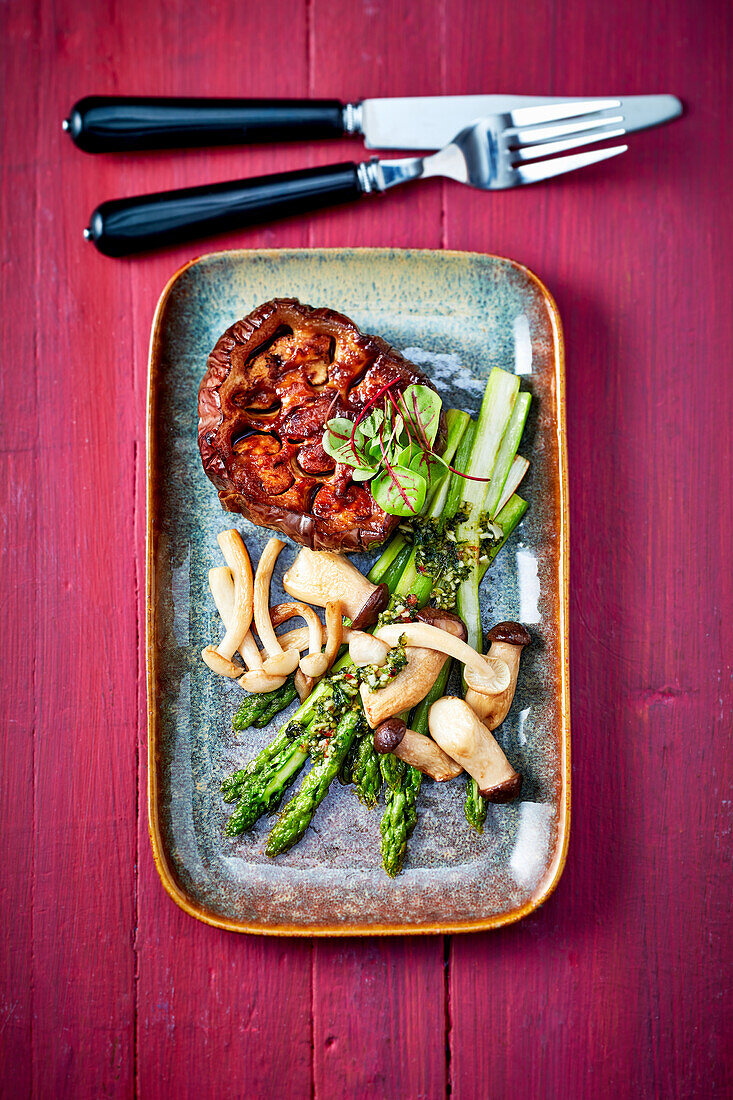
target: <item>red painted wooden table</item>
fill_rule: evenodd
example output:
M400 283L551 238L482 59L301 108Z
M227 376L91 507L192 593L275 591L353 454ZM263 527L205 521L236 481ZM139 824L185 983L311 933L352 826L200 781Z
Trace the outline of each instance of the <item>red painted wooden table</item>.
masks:
M3 4L2 311L3 723L1 752L2 1090L7 1096L261 1098L562 1097L723 1097L730 1082L729 914L731 671L731 490L730 159L722 145L730 87L731 7L720 0L654 2L411 0L228 0L107 3L103 0L8 0ZM77 152L59 125L72 101L89 92L346 97L501 90L554 94L676 92L688 103L684 120L632 139L625 157L547 186L487 196L436 181L373 204L225 237L213 246L396 245L483 250L514 257L538 271L558 300L567 340L571 519L571 631L573 711L573 822L566 874L546 906L519 925L486 935L314 942L235 936L199 924L172 905L157 879L147 837L143 617L145 372L148 334L155 302L168 277L199 245L128 261L105 260L81 239L85 218L100 199L358 156L352 144L93 158Z

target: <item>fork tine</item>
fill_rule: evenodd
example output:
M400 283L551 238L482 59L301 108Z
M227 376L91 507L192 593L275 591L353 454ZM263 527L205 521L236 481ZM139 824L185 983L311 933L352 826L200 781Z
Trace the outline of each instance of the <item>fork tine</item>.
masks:
M577 137L539 144L507 151L507 155L512 162L524 162L559 153L593 143L622 136L627 132L623 128L619 128L595 133L587 134Z
M504 131L507 142L524 145L535 142L547 141L604 126L623 124L625 117L621 114L598 118L593 118L587 121L574 120L556 125L532 128L523 127Z
M617 99L608 99L604 100L589 100L515 109L510 115L513 126L528 126L563 120L608 109L621 107L621 101Z
M612 148L571 155L537 163L518 166L512 173L514 184L528 184L551 178L582 167L591 165L623 153L629 148L626 144Z

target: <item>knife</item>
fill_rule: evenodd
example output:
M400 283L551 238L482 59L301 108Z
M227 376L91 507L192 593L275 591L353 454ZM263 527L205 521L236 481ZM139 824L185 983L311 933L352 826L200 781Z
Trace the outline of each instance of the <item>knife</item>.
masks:
M580 97L547 97L500 95L447 96L367 99L357 103L343 103L338 100L256 99L89 96L78 101L62 124L80 150L95 153L336 138L346 135L362 135L367 149L437 150L450 142L455 134L476 118L509 112L521 107L572 102ZM626 132L647 128L678 117L683 112L680 100L671 95L620 97ZM609 112L599 111L599 119Z

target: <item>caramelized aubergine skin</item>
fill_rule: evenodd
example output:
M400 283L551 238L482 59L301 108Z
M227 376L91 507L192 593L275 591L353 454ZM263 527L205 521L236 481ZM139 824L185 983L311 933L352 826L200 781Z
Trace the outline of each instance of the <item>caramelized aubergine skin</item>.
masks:
M329 309L315 309L294 299L273 299L230 327L219 339L209 358L199 392L199 447L205 472L215 485L224 510L241 513L258 525L277 530L309 548L348 551L366 550L383 542L400 521L377 507L366 484L352 481L350 468L334 463L320 445L326 420L340 416L354 420L369 399L390 381L397 381L399 390L413 383L433 386L420 370L380 338L363 334L350 319ZM436 448L442 446L446 426L442 420Z

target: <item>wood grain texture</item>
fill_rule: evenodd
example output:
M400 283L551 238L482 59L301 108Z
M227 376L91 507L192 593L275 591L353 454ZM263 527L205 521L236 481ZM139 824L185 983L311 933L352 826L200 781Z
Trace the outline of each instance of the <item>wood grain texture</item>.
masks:
M566 335L571 523L571 688L573 703L573 819L568 865L557 895L524 925L495 935L454 939L450 966L451 1074L455 1097L518 1095L531 1080L545 1097L726 1096L725 1005L730 1003L729 873L723 838L729 829L731 653L731 459L730 285L714 240L731 172L716 152L724 102L730 102L729 68L720 51L730 34L730 12L673 4L660 35L653 4L627 6L609 34L607 8L578 2L563 6L562 20L523 6L479 43L477 10L468 2L456 5L449 46L460 71L476 71L480 84L510 85L510 57L524 55L529 86L567 95L608 84L631 93L673 90L689 104L687 116L673 126L630 139L630 151L613 163L566 178L542 190L507 193L485 211L458 188L446 192L448 244L520 256L546 279L558 301ZM569 69L559 65L570 27L578 48ZM522 981L518 990L514 964L521 958ZM498 1041L482 1044L487 1025Z
M388 938L370 943L319 940L314 943L313 996L314 1027L313 1076L315 1096L334 1098L360 1097L364 1100L443 1095L445 1080L445 993L442 938L432 937L420 942L401 942ZM428 94L440 79L442 60L440 29L443 10L437 0L417 5L407 0L374 0L363 6L349 0L314 0L311 10L311 93L358 101L367 86L373 96ZM416 191L365 199L353 206L336 209L311 220L310 246L349 245L380 245L440 247L442 240L442 186L438 180ZM364 158L360 144L341 142L344 158ZM334 59L344 57L343 42L358 43L347 59L334 65Z
M272 0L267 10L252 0L147 4L37 0L0 6L5 121L0 169L2 244L1 330L2 618L12 657L3 663L0 811L3 828L0 1089L14 1096L292 1097L485 1097L726 1096L730 1083L729 887L731 682L731 485L730 159L720 155L730 93L730 7L671 0L662 14L652 0L480 5L474 1ZM145 807L144 594L144 394L148 328L159 292L179 263L209 248L359 244L464 248L508 254L538 271L558 300L567 339L572 555L573 827L567 871L553 899L521 925L482 937L440 938L309 943L230 936L188 919L163 893L150 856ZM481 91L572 93L674 91L688 101L684 120L630 140L631 151L615 162L542 187L488 196L434 182L368 203L128 261L109 261L84 245L79 234L93 205L105 198L362 156L359 142L100 158L81 155L60 132L59 122L74 99L89 92L341 96Z
M25 363L27 370L7 369L0 372L0 406L3 412L3 445L0 451L0 515L3 519L0 546L0 581L3 633L14 659L1 662L0 689L4 704L0 718L0 814L6 856L0 865L0 904L4 918L0 952L0 1081L15 1080L19 1095L30 1095L32 1080L33 913L34 773L36 642L29 626L28 603L34 604L36 570L32 547L36 534L36 501L34 489L38 471L36 443L36 365L31 334L20 326L4 325L1 344L6 364ZM17 160L18 125L11 121L0 131L0 221L4 227L2 243L2 279L0 283L0 318L9 318L26 310L26 287L32 284L35 260L33 244L35 195L32 188L17 190L25 171ZM18 86L17 105L20 115L37 111L37 88L20 85L28 54L17 52L0 58L3 86ZM33 15L28 11L10 12L9 29L20 38L28 34Z

